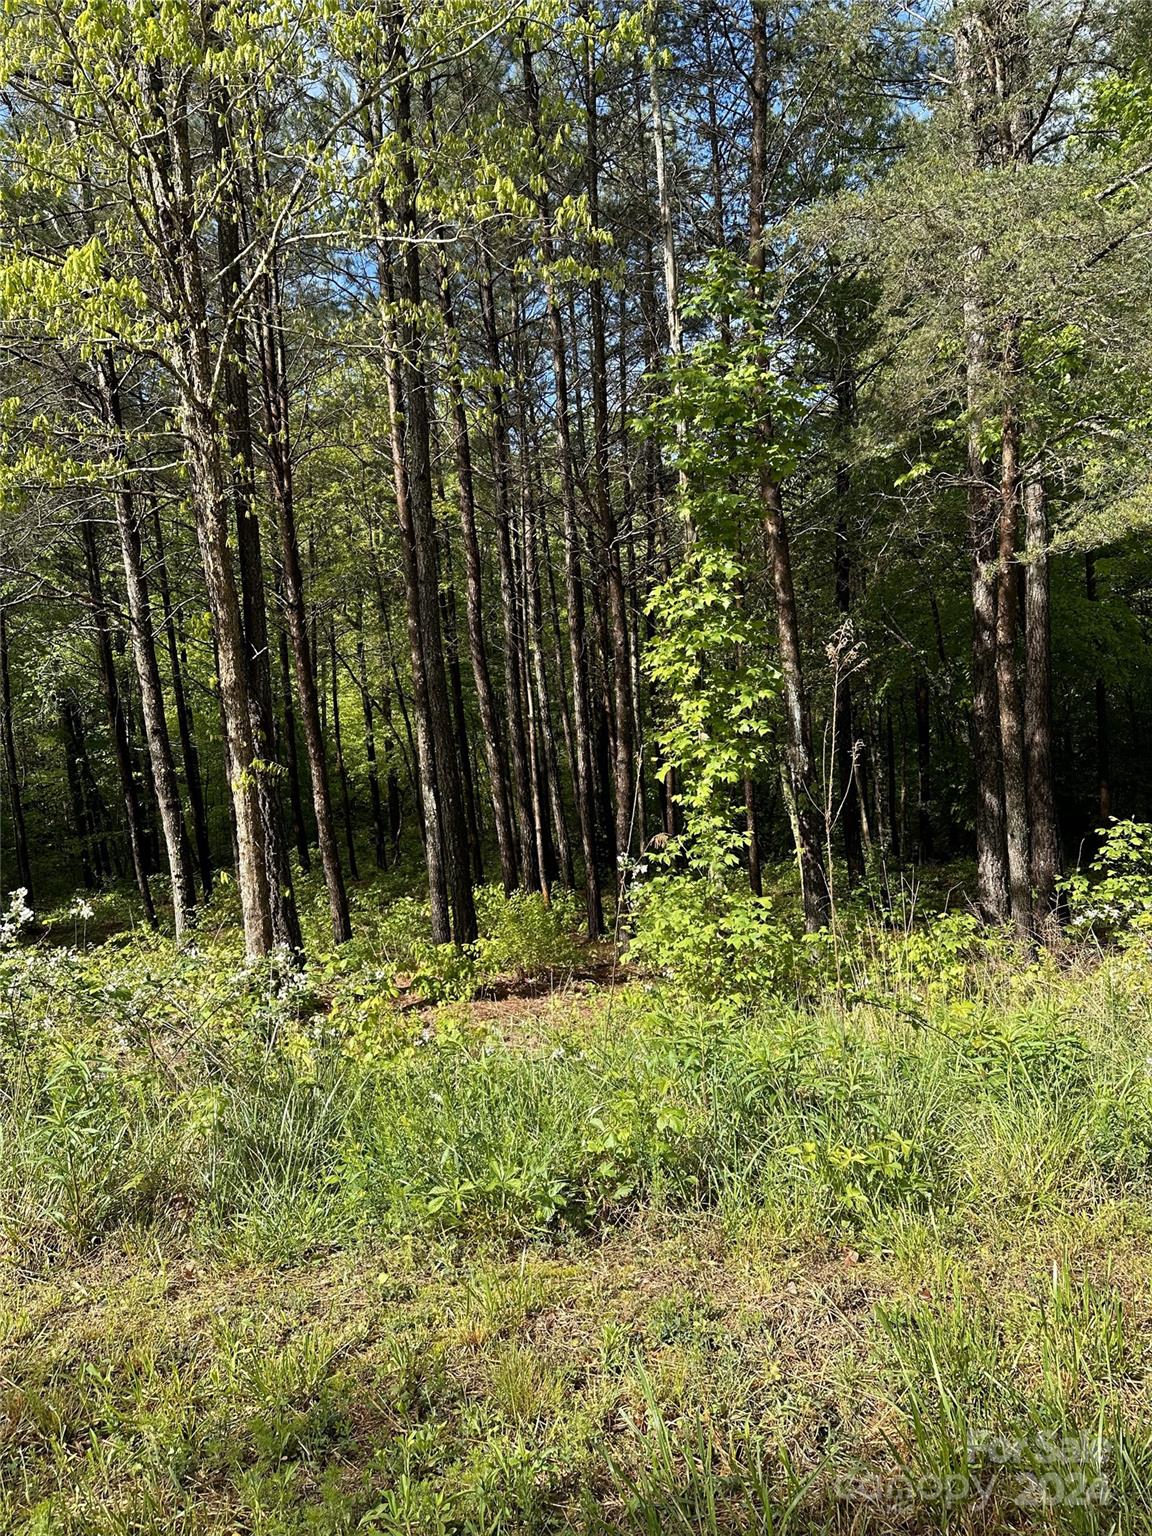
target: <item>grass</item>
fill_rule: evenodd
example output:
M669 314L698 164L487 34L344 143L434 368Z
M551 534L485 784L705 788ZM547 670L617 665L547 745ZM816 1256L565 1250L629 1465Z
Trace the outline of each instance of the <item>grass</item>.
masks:
M0 1530L21 1536L151 1533L521 1533L1139 1531L1152 1529L1152 1247L1152 966L1143 947L1032 960L951 920L901 932L864 922L769 995L696 997L659 967L609 988L577 979L596 968L567 934L571 914L485 897L485 935L473 955L439 968L404 897L375 914L364 893L356 946L327 954L317 938L304 977L241 966L227 904L187 951L136 933L86 945L84 935L0 951Z

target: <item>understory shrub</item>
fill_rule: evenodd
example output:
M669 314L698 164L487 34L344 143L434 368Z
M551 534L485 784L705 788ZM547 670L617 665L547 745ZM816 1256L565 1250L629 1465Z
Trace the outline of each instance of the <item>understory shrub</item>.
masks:
M527 1032L513 1003L511 1032L465 1006L398 1006L393 919L298 973L279 964L245 966L233 942L202 935L184 949L150 935L81 949L12 944L0 954L0 1232L12 1252L86 1247L122 1230L146 1229L244 1253L290 1256L375 1235L446 1231L468 1238L536 1237L616 1223L641 1207L759 1219L785 1232L883 1243L894 1222L963 1220L982 1204L1105 1200L1152 1170L1152 964L1142 949L1108 953L1090 965L1004 963L1003 940L981 941L961 913L905 934L862 923L821 950L776 924L769 904L728 903L668 880L638 901L633 956L664 957L673 985L640 982L578 1006L534 1007ZM569 937L570 908L488 893L481 899L490 975L523 945L521 976L556 977L587 953ZM802 964L810 1001L786 1001Z

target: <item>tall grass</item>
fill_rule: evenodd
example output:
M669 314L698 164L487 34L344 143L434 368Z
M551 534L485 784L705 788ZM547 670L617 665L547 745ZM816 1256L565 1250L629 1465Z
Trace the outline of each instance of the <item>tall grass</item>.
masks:
M0 1240L17 1292L0 1294L0 1517L22 1535L161 1532L592 1533L1045 1530L1090 1533L1151 1528L1152 1441L1143 1426L1149 1372L1148 1317L1139 1304L1152 1164L1152 965L1142 947L1037 960L954 920L900 929L862 922L813 946L789 934L765 960L762 981L797 953L786 986L719 990L706 966L694 997L674 967L654 964L614 991L569 993L562 982L584 963L559 915L489 899L482 945L435 975L415 904L399 902L349 948L317 956L308 972L243 966L227 925L182 950L152 936L0 953ZM49 1325L54 1285L87 1297L97 1273L130 1276L101 1332L69 1301ZM713 1267L731 1296L664 1270L664 1244L722 1250ZM458 999L488 984L497 955L520 957L498 1001L473 1009ZM183 1285L207 1288L211 1322L180 1313ZM415 1006L415 983L441 1002Z
M1047 962L1017 969L996 953L948 977L885 938L886 974L856 945L854 986L801 1007L771 999L738 1011L643 984L580 1006L535 1012L530 1036L479 1024L459 1009L398 1013L367 957L358 969L289 982L236 970L162 945L9 956L0 1081L0 1231L15 1251L85 1246L124 1226L187 1234L197 1243L280 1257L388 1233L449 1229L466 1236L544 1236L618 1223L641 1206L683 1214L707 1208L799 1239L849 1236L858 1244L890 1244L918 1225L969 1231L1011 1211L1017 1217L1141 1197L1152 1165L1152 1053L1147 964L1133 954L1062 972Z

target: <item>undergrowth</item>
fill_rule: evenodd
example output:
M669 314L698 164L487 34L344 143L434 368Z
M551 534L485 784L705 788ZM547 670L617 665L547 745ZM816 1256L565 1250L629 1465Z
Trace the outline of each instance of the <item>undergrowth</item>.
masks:
M1152 977L1136 843L1124 832L1126 863L1069 892L1073 941L1056 955L1028 953L956 910L924 920L908 906L846 912L833 934L807 940L774 907L659 879L633 892L627 976L614 988L568 984L605 967L576 937L573 908L484 892L480 941L447 961L427 941L424 909L403 895L380 909L361 891L355 944L324 949L321 902L308 912L311 964L243 965L225 894L187 946L138 931L104 937L96 904L60 914L36 938L15 908L0 955L0 1234L7 1277L0 1300L0 1515L16 1532L607 1532L947 1529L1144 1530L1152 1446L1146 1431L1152 1099Z

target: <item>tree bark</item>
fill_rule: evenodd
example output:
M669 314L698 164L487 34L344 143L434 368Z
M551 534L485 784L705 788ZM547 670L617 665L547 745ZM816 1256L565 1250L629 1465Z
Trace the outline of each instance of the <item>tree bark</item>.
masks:
M627 859L631 851L635 816L635 745L633 727L632 670L627 607L618 527L611 492L605 305L598 244L590 252L589 305L592 347L591 373L594 443L593 499L605 558L605 575L611 652L602 658L607 668L610 659L615 730L613 740L613 773L617 859ZM586 177L590 225L594 239L600 228L599 180L600 176L599 117L596 66L591 38L586 31L584 43L584 79L586 138Z
M1097 790L1097 811L1099 827L1105 830L1112 814L1112 797L1109 707L1105 679L1098 673L1094 681L1095 743ZM1088 600L1093 603L1098 602L1098 583L1095 553L1089 552L1085 558L1085 586Z
M1017 932L1026 937L1033 933L1029 847L1029 819L1026 795L1025 732L1017 653L1018 616L1020 604L1018 585L1019 569L1016 547L1020 505L1019 428L1014 396L1022 368L1019 351L1018 322L1011 320L1008 328L1003 373L1009 394L1004 408L1001 443L1002 476L998 534L999 565L996 622L996 673L1003 786L1010 917Z
M1030 865L1037 936L1048 943L1058 935L1057 908L1057 884L1062 870L1053 777L1052 724L1051 621L1048 521L1044 484L1035 478L1025 484L1023 494L1025 530L1025 632L1026 682L1024 697L1028 800L1030 823Z
M849 886L856 884L865 873L857 770L853 679L848 673L838 678L835 742L839 788L839 810ZM852 490L851 473L845 459L837 464L835 475L837 511L834 541L834 579L836 604L844 642L851 650L852 570L852 547L849 531L849 509ZM854 424L856 411L855 380L850 360L844 353L844 340L841 336L837 395L838 411L841 433L846 436Z
M806 928L811 932L827 924L830 910L830 891L816 827L817 796L811 736L811 723L806 700L788 528L779 484L766 458L772 441L772 423L766 419L761 427L766 459L759 470L759 492L776 621L783 696L786 762L795 814L794 825ZM749 205L749 255L755 284L759 285L765 271L764 214L766 191L766 139L769 104L764 0L755 0L752 9L753 65L751 84L752 130Z
M355 832L348 778L343 750L340 714L339 675L335 623L334 618L329 624L329 636L332 697L332 727L337 776L340 785L341 799L350 877L354 880L359 879L355 845Z
M96 831L86 800L85 789L79 766L79 750L75 742L74 725L68 705L62 702L59 711L64 743L64 759L76 838L85 888L91 890L96 888L102 868L94 868L93 859L96 847ZM0 680L2 680L3 663L6 653L6 637L3 631L3 617L0 613ZM28 903L32 904L30 886Z
M465 807L449 696L437 585L436 535L431 476L429 387L425 368L423 338L417 326L421 305L421 268L416 171L412 140L411 79L398 16L394 15L393 46L398 65L393 96L393 109L400 146L400 193L396 212L404 240L401 260L402 302L399 325L404 389L403 447L408 469L407 519L401 528L402 540L410 546L409 570L416 583L416 613L424 675L423 694L437 796L436 815L440 823L444 881L451 914L451 936L457 945L473 942L477 932Z
M25 889L28 906L33 906L33 890L31 862L24 815L20 771L14 729L6 607L0 603L0 732L2 736L7 790L6 798L11 816L18 882Z
M283 735L288 784L288 797L292 832L302 873L310 873L311 861L308 833L304 812L297 739L297 722L294 701L294 684L286 629L282 621L278 627L278 646L283 706Z
M237 310L244 283L241 214L243 196L232 140L230 105L222 90L216 93L210 113L214 160L222 185L217 222L220 298L230 331L225 337L223 380L225 422L233 471L230 488L235 522L251 732L256 755L252 766L261 821L261 848L265 862L272 943L298 954L303 947L276 775L276 735L260 523L256 506L254 450L244 322Z
M597 939L603 928L603 911L596 857L588 676L585 649L585 617L569 413L566 349L563 326L552 273L554 250L549 197L546 187L537 198L555 398L556 437L561 472L565 579L572 678L575 757L574 791L585 872L585 894L589 938ZM526 29L520 31L522 65L529 124L541 170L544 164L539 89Z
M200 764L184 682L186 667L181 654L181 644L173 608L159 507L154 501L152 505L152 527L156 558L155 565L167 646L174 704L184 772L193 824L199 878L205 899L211 894L213 873L206 806Z
M527 746L521 702L524 665L522 638L516 626L516 586L511 540L511 482L509 460L507 407L503 382L504 375L490 254L484 250L480 298L488 359L492 374L488 395L492 421L491 443L504 653L504 689L511 769L510 783L517 838L518 871L526 889L534 889L540 881L531 824Z
M369 686L367 658L361 613L358 621L356 641L358 682L362 701L365 735L365 751L373 827L375 864L378 870L384 870L387 862L387 833L384 821L379 776L373 701Z
M196 191L186 87L164 81L157 66L141 66L141 83L148 115L156 129L141 146L162 236L159 248L166 297L181 322L173 339L181 376L180 417L198 537L214 631L221 706L229 768L237 859L237 874L247 955L252 960L266 955L272 943L270 897L263 836L241 609L229 540L226 479L222 455L222 430L216 407L216 377L198 229L194 217Z
M931 731L930 690L928 678L923 672L918 672L915 681L915 708L917 743L917 855L920 862L931 859L933 851L933 834L931 812Z
M496 701L490 670L484 624L481 556L476 524L476 508L470 434L463 392L455 365L449 369L449 392L457 475L460 525L464 555L466 616L470 659L480 718L503 887L510 894L517 885L517 864L508 773ZM442 256L438 267L440 312L454 352L459 347L451 285L446 262Z
M152 928L158 925L146 867L143 822L138 788L135 780L127 731L127 721L116 673L108 611L105 600L95 524L89 516L83 516L80 526L95 630L98 666L121 791L131 862L146 921Z
M169 872L175 936L180 939L193 918L195 907L194 876L166 714L162 685L155 647L152 615L133 494L123 479L116 484L113 495L125 578L130 634L152 776L164 838ZM119 381L113 358L106 352L98 364L98 379L102 408L107 425L115 435L117 453L123 428Z

